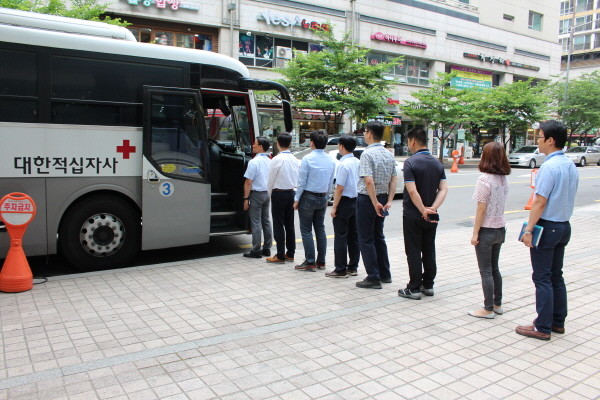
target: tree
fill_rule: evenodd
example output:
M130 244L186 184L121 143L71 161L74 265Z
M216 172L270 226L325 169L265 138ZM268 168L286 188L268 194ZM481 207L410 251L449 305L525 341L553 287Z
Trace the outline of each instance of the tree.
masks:
M511 132L510 136L514 141L518 132L526 132L528 126L537 121L541 120L545 115L548 98L543 94L544 84L532 85L531 79L526 81L519 81L497 86L479 93L473 98L471 120L478 125L489 129L497 127L502 137L502 142L506 150L508 142L506 132Z
M474 93L475 89L459 89L449 86L451 79L456 76L456 73L438 73L438 78L431 80L431 87L410 93L417 101L407 101L401 107L403 113L408 117L427 126L432 126L436 132L439 140L439 161L443 161L444 142L452 132L453 127L458 126L460 123L468 121L471 114L470 102L470 93Z
M99 21L121 26L131 25L119 18L113 18L104 15L108 4L101 4L96 0L71 0L71 8L67 8L64 0L48 0L47 4L40 4L35 0L0 0L0 7L29 11L40 13L67 17L86 20Z
M566 83L564 78L548 86L547 93L551 99L551 106L569 130L569 144L575 134L585 135L593 129L600 127L600 84L600 71L594 71L594 72L582 75L578 78L569 81L566 94L565 88Z
M347 32L339 41L334 36L333 31L324 31L314 30L315 34L322 40L323 50L302 54L295 52L295 57L283 68L276 69L285 77L279 81L287 87L296 107L320 110L328 121L333 121L333 127L328 126L329 133L337 133L344 115L348 114L360 120L366 120L368 116L375 115L384 110L385 98L389 97L387 92L391 82L384 79L384 75L391 67L399 62L402 58L394 58L382 63L370 64L365 63L369 50L352 43Z

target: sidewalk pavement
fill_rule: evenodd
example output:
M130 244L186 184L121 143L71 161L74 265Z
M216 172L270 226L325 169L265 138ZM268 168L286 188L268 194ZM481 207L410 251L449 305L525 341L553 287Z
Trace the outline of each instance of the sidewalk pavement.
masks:
M548 343L515 334L515 326L529 324L536 314L528 249L515 239L522 221L510 221L500 267L504 277L504 314L492 320L470 318L466 313L482 305L482 291L474 251L470 244L471 228L459 225L438 232L438 273L434 296L417 301L397 297L397 290L407 283L407 269L401 237L388 239L394 282L379 290L357 289L354 282L365 277L364 271L349 279L325 279L323 272L294 272L292 264L279 265L243 258L241 254L53 278L27 292L16 294L0 293L0 399L144 399L477 399L596 399L600 397L600 308L600 251L597 244L600 204L577 208L572 219L573 236L567 248L564 271L569 295L569 314L564 335L554 334ZM331 245L326 259L329 267L334 263ZM299 250L295 261L303 261Z

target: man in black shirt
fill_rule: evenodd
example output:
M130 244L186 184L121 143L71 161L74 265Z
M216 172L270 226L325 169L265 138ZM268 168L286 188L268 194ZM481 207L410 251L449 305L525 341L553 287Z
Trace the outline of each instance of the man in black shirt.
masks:
M421 293L432 297L434 293L433 286L437 270L435 254L435 239L438 219L437 209L444 202L448 189L445 173L442 164L432 156L426 146L427 134L423 128L414 128L407 133L408 146L413 156L406 160L403 167L405 186L403 197L403 230L405 250L409 269L410 280L406 288L398 291L399 296L417 300L421 298Z

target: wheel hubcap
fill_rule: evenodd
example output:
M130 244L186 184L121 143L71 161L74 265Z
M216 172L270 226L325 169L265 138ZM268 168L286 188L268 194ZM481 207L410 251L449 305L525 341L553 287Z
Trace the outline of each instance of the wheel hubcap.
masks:
M106 257L115 253L124 245L125 233L124 225L120 219L111 214L100 213L89 217L82 225L80 232L80 243L83 249L89 254L98 257Z

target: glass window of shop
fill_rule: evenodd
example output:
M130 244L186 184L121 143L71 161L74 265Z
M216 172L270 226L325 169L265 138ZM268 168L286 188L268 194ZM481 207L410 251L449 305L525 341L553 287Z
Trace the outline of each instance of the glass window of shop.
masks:
M306 52L313 51L321 51L324 47L317 44L304 41L300 41L281 38L274 38L268 35L258 35L241 33L239 40L239 59L244 65L269 68L279 66L275 60L282 58L288 58L275 53L277 49L281 47L290 48L296 51Z
M388 73L394 76L399 83L404 83L414 85L429 86L430 69L431 65L430 61L408 57L404 57L404 59L399 63L392 67ZM395 57L377 53L370 53L367 57L367 63L374 65L388 60Z
M213 50L213 35L205 34L185 33L160 29L144 28L130 28L129 29L134 35L139 42L149 43L195 49L211 51Z

